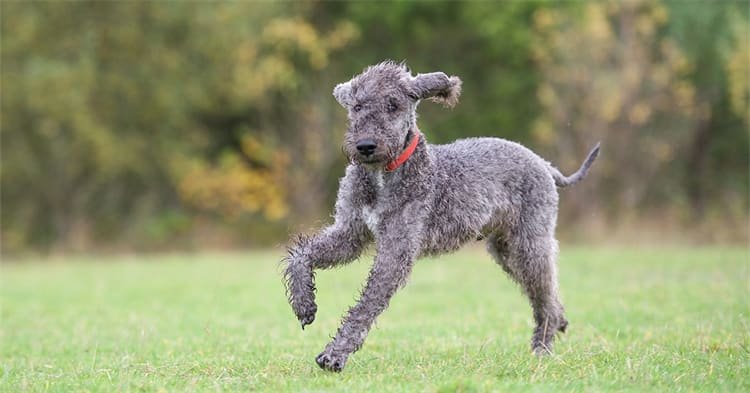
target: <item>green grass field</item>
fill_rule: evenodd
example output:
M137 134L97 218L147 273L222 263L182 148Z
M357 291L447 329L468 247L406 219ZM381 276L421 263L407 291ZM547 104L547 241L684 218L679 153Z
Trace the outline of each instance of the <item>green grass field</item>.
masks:
M318 273L318 315L314 324L302 332L285 300L277 262L278 252L255 253L67 258L62 260L3 263L1 274L0 392L47 391L253 391L428 392L479 391L750 391L750 310L748 302L748 253L743 248L563 248L560 263L561 287L570 325L551 357L536 359L527 348L532 326L529 307L519 290L479 248L418 263L409 285L396 296L359 353L351 357L343 374L322 372L313 361L335 330L342 314L354 300L369 267L369 257L342 269Z

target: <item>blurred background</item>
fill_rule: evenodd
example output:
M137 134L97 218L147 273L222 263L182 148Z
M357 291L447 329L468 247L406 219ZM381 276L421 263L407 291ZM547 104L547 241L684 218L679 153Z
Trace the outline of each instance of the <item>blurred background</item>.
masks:
M1 2L1 193L3 254L183 250L264 247L283 245L290 232L309 230L329 221L337 184L346 163L341 147L346 115L330 94L334 85L384 59L405 60L414 72L442 71L462 77L464 86L460 103L451 111L425 101L420 107L420 128L431 143L446 143L461 137L496 136L519 141L571 174L597 140L602 142L602 154L585 182L561 192L559 237L568 242L635 242L746 243L748 239L750 40L748 3L638 0L623 2L355 2Z

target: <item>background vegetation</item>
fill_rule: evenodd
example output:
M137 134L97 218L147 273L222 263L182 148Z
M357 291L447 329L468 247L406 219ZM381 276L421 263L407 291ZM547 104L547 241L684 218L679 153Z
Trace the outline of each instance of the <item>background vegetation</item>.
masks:
M339 146L345 128L344 115L331 96L332 86L382 59L406 60L415 72L444 71L464 79L463 101L451 112L424 103L419 124L432 143L479 135L499 136L523 142L568 172L573 170L590 146L601 139L604 151L590 178L562 196L561 236L609 239L636 236L709 241L746 241L748 233L748 71L750 64L747 2L696 2L639 0L624 2L416 2L412 3L336 2L1 2L1 161L2 253L127 249L156 249L278 244L302 223L309 226L328 216L337 183L345 162Z

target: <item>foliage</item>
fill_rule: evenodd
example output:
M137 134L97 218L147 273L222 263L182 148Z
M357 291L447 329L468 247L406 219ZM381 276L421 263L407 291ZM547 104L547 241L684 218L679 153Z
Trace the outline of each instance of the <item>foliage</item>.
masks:
M2 253L26 250L86 250L94 248L166 248L199 240L212 231L244 243L280 241L288 227L321 220L329 211L345 160L340 150L345 116L330 95L332 86L373 63L386 59L406 60L415 72L443 71L463 77L464 92L460 105L451 111L426 103L420 107L420 126L431 142L441 143L468 136L499 136L523 142L569 172L597 139L604 142L602 158L587 181L563 197L562 225L593 216L608 223L660 216L684 229L707 225L711 228L730 227L747 219L748 159L748 10L743 2L687 3L679 1L640 0L635 2L553 3L525 2L401 2L385 4L373 2L223 2L211 5L191 2L0 2L0 98Z
M733 13L730 17L730 25L732 37L732 41L731 48L726 55L726 74L728 79L731 108L735 114L750 123L750 113L748 113L748 103L750 100L750 82L747 70L750 69L750 57L747 50L750 45L750 35L748 21Z
M743 216L748 207L748 170L750 163L748 152L749 135L747 117L750 112L747 102L747 93L750 88L747 77L750 73L750 50L748 45L750 12L746 2L728 1L714 4L674 2L666 2L671 16L669 32L686 54L690 65L690 80L696 91L695 100L709 115L691 125L691 138L689 147L681 163L685 169L683 187L696 221L704 219L706 210L718 207L728 215Z
M645 202L647 197L669 197L667 191L675 189L674 178L669 177L675 158L683 155L689 139L688 126L708 116L708 108L698 106L695 101L695 89L687 79L689 65L685 56L672 40L660 33L667 22L667 8L654 1L647 0L622 3L585 3L568 12L561 10L541 10L535 14L535 28L540 32L535 54L544 79L537 92L545 114L539 118L533 130L536 141L554 151L561 166L574 169L595 141L602 140L604 147L601 162L597 162L597 175L586 180L586 188L605 191L607 196L587 197L580 188L578 198L581 211L591 207L591 199L599 199L610 205L612 211L623 210L631 211Z
M486 253L474 249L416 265L410 283L396 295L360 352L353 355L343 374L323 373L313 360L328 340L367 274L368 261L318 275L319 312L315 323L302 332L287 305L276 267L278 253L167 255L142 258L116 257L109 264L98 258L70 258L52 263L9 264L3 267L3 284L0 288L1 390L11 392L43 391L273 391L400 392L423 391L625 391L684 392L749 391L750 377L747 290L747 250L726 248L561 248L560 280L570 326L559 342L554 356L538 360L529 353L528 341L533 326L530 309L523 295Z
M214 5L151 3L2 3L2 123L3 151L2 191L4 249L58 244L71 249L91 247L91 243L122 235L129 226L140 228L144 218L176 208L219 213L233 217L260 211L271 221L284 217L288 209L285 174L289 167L288 154L279 145L293 134L294 125L278 110L302 98L308 74L327 66L330 54L345 45L356 33L351 24L341 23L321 33L299 16L290 15L279 6L256 3L226 3Z

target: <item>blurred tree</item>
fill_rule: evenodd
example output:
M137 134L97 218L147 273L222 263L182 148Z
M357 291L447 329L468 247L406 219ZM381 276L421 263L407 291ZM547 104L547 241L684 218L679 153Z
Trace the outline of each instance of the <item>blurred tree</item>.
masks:
M213 65L215 75L220 77L206 86L205 98L191 108L192 117L212 134L206 136L208 156L213 158L209 163L193 153L186 161L200 161L191 163L180 188L188 201L200 207L218 210L233 215L262 209L267 219L276 220L285 217L289 201L296 213L314 213L320 202L320 195L324 195L317 177L339 153L338 148L330 144L330 130L321 114L320 90L329 90L325 78L310 78L311 74L320 72L327 67L331 53L342 48L357 35L356 29L349 23L338 23L318 29L303 18L311 9L305 5L259 23L256 28L247 32L247 7L256 7L260 4L230 4L221 5L230 8L225 12L205 15L199 27L206 29L197 44L200 52L207 59L215 55L216 48L222 48L228 58ZM310 192L298 194L293 191L306 189ZM234 31L226 26L244 26Z
M709 204L730 217L743 216L747 210L748 170L750 163L748 156L748 100L750 65L750 31L748 27L750 9L746 1L725 1L713 3L669 1L667 5L671 16L668 28L669 35L683 50L689 63L688 76L695 88L695 100L704 115L691 126L688 149L683 161L685 190L689 200L691 215L695 221L702 220Z
M577 218L598 205L616 220L634 210L662 217L677 211L718 218L720 223L747 217L748 159L748 10L744 2L695 3L640 0L632 2L556 3L532 2L285 2L0 2L0 128L1 146L0 188L2 251L51 248L78 249L118 243L128 246L171 246L173 241L224 230L211 238L233 237L243 243L278 241L290 224L309 223L328 212L345 163L340 147L346 115L331 96L333 85L384 59L406 60L415 72L444 71L464 79L462 103L452 111L427 103L420 108L420 126L432 142L441 143L468 136L500 136L525 143L570 172L595 140L604 139L604 153L595 175L564 198L563 219Z
M655 0L624 2L570 4L567 8L538 10L534 25L539 34L536 52L539 67L545 78L537 92L545 113L534 126L534 138L549 148L563 167L574 168L594 141L603 139L604 153L596 171L600 173L575 190L576 215L595 208L594 200L605 201L610 213L620 216L626 211L642 214L684 202L684 186L681 182L681 172L692 179L707 178L706 174L693 167L696 160L696 138L702 141L701 130L714 119L711 106L726 90L726 85L701 83L697 76L705 77L712 72L693 63L680 44L668 34L669 9ZM692 26L693 30L706 37L714 36ZM713 69L720 69L722 61L718 59ZM590 198L592 189L597 189L596 198ZM732 132L733 127L726 124L724 130ZM734 144L742 140L735 134Z
M185 205L232 218L261 211L268 220L278 220L286 214L288 153L304 145L296 131L315 109L314 103L292 106L304 100L314 82L307 75L326 66L329 54L345 45L357 32L350 24L336 24L325 32L316 31L303 17L310 7L240 2L222 4L95 2L55 3L44 2L2 3L2 192L4 249L58 244L76 248L91 247L91 241L112 240L129 232L136 233L151 225L161 225L162 217L177 226L164 232L179 232L190 220L173 220L176 211L190 214Z
M112 3L14 3L2 2L2 143L3 166L2 178L3 236L5 249L22 244L49 245L56 241L69 244L86 242L84 234L100 233L106 236L120 231L121 221L130 211L168 205L171 198L164 189L165 167L158 165L167 135L179 120L180 95L168 85L183 76L174 72L178 59L167 43L151 46L132 41L151 30L179 30L179 20L168 20L162 25L150 17L150 4L127 7ZM100 218L95 221L88 220L87 212ZM184 38L176 33L171 39L178 42ZM161 56L152 56L151 50L161 51Z

